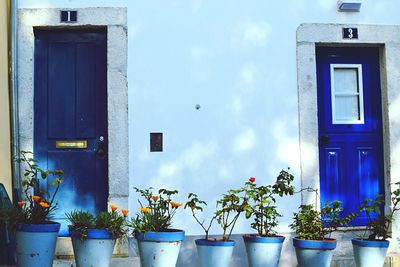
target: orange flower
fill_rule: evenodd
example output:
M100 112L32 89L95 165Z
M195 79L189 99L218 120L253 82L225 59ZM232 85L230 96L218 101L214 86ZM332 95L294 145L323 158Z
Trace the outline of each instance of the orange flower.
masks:
M170 203L172 207L177 208L183 205L181 204L183 203L179 203L171 201Z
M35 202L39 202L41 198L40 196L35 196L37 195L33 196L32 198L34 201Z
M25 204L25 202L24 201L21 201L17 202L17 204L19 207L23 207Z
M126 215L130 212L128 210L124 209L121 210L121 211L124 216L128 216Z
M151 211L151 209L147 207L146 207L139 208L140 211L144 213L147 213Z
M150 198L154 201L157 201L159 198L159 196L153 196Z
M110 207L113 212L117 210L118 208L118 206L111 204Z
M47 203L42 201L42 202L39 203L40 206L44 208L48 208L51 206Z
M64 173L64 171L62 170L56 170L53 172L57 175L63 175Z

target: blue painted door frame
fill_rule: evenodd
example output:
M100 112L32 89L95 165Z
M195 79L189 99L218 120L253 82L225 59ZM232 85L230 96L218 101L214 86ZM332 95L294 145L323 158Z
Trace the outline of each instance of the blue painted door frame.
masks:
M321 206L327 201L338 200L343 202L345 214L358 211L358 206L364 198L373 198L378 194L384 194L383 148L382 119L379 56L379 48L373 48L343 47L339 48L325 47L316 47L317 59L318 115L319 133L319 152L320 174ZM361 64L362 71L364 123L333 123L332 109L331 76L331 64ZM366 225L367 219L364 213L352 223L357 226Z
M56 210L54 218L62 223L61 235L68 235L65 218L65 213L76 209L83 209L93 212L107 209L108 188L107 117L107 37L105 29L73 30L35 29L34 110L34 150L35 156L41 163L43 168L54 168L63 169L65 173L65 179L58 195L59 208ZM56 141L87 141L87 148L56 148ZM49 185L43 185L50 189Z

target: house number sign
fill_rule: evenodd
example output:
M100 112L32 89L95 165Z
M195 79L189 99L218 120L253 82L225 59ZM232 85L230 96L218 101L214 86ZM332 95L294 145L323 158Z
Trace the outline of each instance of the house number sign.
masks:
M343 28L342 35L344 40L345 39L358 39L358 29L356 28Z
M69 10L65 11L64 9L62 12L61 10L61 22L65 22L70 23L77 22L77 11Z

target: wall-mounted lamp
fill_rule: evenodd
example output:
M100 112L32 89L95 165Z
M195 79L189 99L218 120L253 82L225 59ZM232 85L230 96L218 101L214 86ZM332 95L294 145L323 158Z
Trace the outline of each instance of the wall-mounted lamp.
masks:
M361 0L338 0L338 10L341 12L359 12L361 7Z

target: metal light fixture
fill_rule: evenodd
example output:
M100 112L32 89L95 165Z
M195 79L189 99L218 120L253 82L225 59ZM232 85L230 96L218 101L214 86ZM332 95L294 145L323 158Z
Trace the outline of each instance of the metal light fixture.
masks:
M342 12L359 12L361 7L361 1L359 0L338 0L338 10Z

